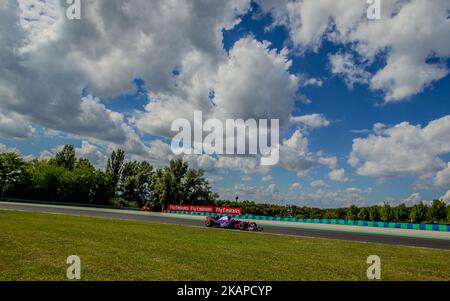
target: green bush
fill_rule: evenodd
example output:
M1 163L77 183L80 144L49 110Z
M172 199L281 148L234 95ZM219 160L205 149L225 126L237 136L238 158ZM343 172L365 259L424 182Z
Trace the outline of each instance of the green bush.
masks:
M129 201L119 197L115 197L110 200L110 204L117 207L123 207L138 208L138 206L137 202L133 201Z
M450 224L450 204L447 209L447 220Z
M447 207L445 203L443 201L439 200L434 200L429 208L428 217L429 220L434 223L438 223L441 221L445 221L447 217Z
M410 220L414 223L422 223L426 221L428 213L428 207L424 204L421 201L420 203L413 206L410 213Z

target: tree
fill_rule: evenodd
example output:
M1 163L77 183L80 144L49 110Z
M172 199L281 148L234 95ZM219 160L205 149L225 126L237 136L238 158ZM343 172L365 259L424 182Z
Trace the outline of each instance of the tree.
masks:
M378 206L373 206L368 209L369 211L369 217L370 221L379 221L380 219L379 211Z
M69 170L73 170L74 167L76 162L76 158L75 149L73 145L65 145L62 150L56 153L55 158L55 163L59 166L63 167Z
M167 192L167 197L171 200L177 204L187 203L183 195L184 189L183 185L185 176L189 168L187 162L180 159L170 161L169 166L164 169L164 180L165 184L170 183L169 187L166 186Z
M394 208L394 213L396 221L401 222L407 221L408 219L409 214L408 213L408 209L404 203L403 203Z
M188 170L188 164L180 159L172 160L167 167L162 170L159 170L153 174L151 188L155 199L163 209L169 203L179 204L183 204L183 180Z
M369 211L368 209L363 207L363 208L360 209L358 215L358 219L361 220L365 221L369 219L370 215Z
M357 206L353 205L347 210L347 219L352 220L356 220L358 217L358 212L359 210Z
M6 153L4 154L0 154L0 176L1 194L0 199L3 199L4 194L7 190L12 188L15 186L20 184L23 179L25 175L24 162L17 154L13 153Z
M153 169L152 165L145 161L141 162L135 161L130 161L132 162L127 162L124 166L122 174L122 179L120 185L120 190L124 199L135 202L140 206L144 205L147 200L149 200L150 194L150 187Z
M122 149L118 149L113 151L108 159L107 164L106 172L110 177L111 181L111 185L110 189L112 194L115 195L118 189L118 185L121 178L124 164L125 157L125 153Z
M166 168L157 170L153 173L150 187L153 195L154 201L163 209L167 204L172 203L176 204L191 203L205 204L212 203L217 198L216 194L212 193L208 181L204 179L204 173L202 170L196 171L189 168L188 163L180 159L172 160Z
M95 170L95 167L91 164L89 160L85 158L80 158L76 161L75 168L84 167L86 167L92 170Z
M58 201L62 202L67 201L66 194L67 184L67 179L66 172L70 171L61 166L55 164L51 161L42 161L36 160L31 163L29 167L29 172L31 176L31 187L30 192L33 196L36 199L48 201Z
M97 204L105 205L109 203L109 200L112 196L110 192L110 180L106 173L95 169L92 165L83 159L75 162L77 162L72 170L67 169L62 166L55 164L54 160L49 161L41 160L34 160L28 164L27 169L31 179L29 187L27 190L29 194L29 198L48 201Z
M380 215L381 221L387 222L391 222L393 219L393 211L389 203L385 202L383 206L381 207L380 211Z
M425 221L427 216L428 210L427 206L422 203L424 202L420 202L420 203L413 206L411 210L410 217L411 222L416 223L421 223Z
M158 208L164 208L164 206L168 204L169 200L167 196L167 191L165 187L170 184L167 178L167 177L162 169L158 169L153 173L150 186L152 193L152 203L153 201L155 207Z
M345 210L342 208L338 208L336 214L338 219L344 219L345 217Z
M446 220L447 214L447 207L446 205L443 201L439 200L434 200L430 208L429 209L429 217L430 221L437 223L440 221L442 221Z
M183 194L184 198L187 203L196 204L211 204L218 196L212 192L208 181L204 177L204 171L201 169L197 170L193 169L189 169L185 175L184 186L183 185L184 190Z
M94 204L92 203L105 205L109 203L109 199L113 196L110 192L108 188L110 185L109 177L105 173L96 170L91 165L83 164L75 167L73 171L66 172L63 184L65 188L65 197L67 202L87 203Z

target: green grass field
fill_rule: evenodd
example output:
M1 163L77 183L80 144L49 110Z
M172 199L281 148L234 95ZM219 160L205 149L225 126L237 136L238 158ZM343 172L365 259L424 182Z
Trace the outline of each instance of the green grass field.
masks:
M260 233L251 233L173 225L60 215L0 211L0 280L66 280L66 258L70 255L77 255L81 258L82 280L366 280L366 260L369 255L379 255L382 261L382 280L450 280L450 251L344 241L271 235Z

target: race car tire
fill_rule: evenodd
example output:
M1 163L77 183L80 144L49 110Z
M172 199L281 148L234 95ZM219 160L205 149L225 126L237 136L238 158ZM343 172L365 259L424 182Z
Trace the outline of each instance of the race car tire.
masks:
M246 226L245 228L245 223L244 222L240 222L239 225L239 229L241 230L245 230Z
M205 222L205 226L208 227L212 227L212 223L213 223L211 219L207 219Z

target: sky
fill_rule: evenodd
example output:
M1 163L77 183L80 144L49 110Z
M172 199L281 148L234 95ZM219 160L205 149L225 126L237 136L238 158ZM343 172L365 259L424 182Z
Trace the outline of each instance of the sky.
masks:
M120 147L126 151L128 160L146 160L159 167L180 156L196 168L203 168L215 191L224 199L248 199L261 202L327 207L380 204L384 202L413 204L438 198L450 203L450 2L446 0L380 0L381 18L375 21L366 17L369 6L365 0L232 0L228 1L138 0L121 1L93 0L81 1L81 20L71 20L66 17L67 1L49 0L8 0L0 2L0 152L18 152L26 158L50 158L65 144L75 144L77 156L89 159L97 168L104 168L110 151ZM281 127L280 160L275 166L263 166L259 155L175 155L170 146L174 134L171 130L172 121L182 118L192 120L194 111L202 111L205 118L227 119L279 119Z

